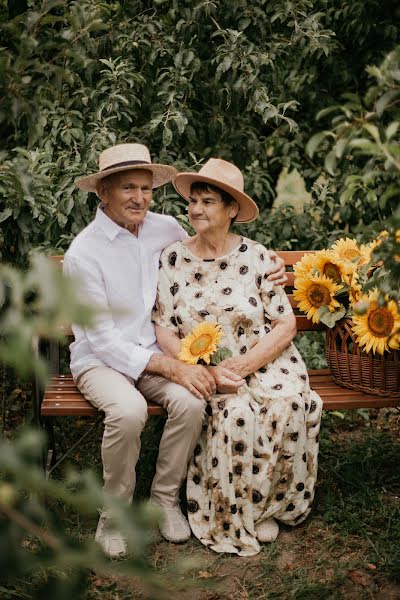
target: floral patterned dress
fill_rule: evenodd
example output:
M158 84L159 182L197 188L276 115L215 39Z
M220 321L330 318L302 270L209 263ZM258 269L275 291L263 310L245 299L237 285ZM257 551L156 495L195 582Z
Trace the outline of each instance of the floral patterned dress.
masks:
M292 343L280 356L248 377L247 384L264 400L261 405L242 387L236 394L216 394L206 406L206 418L202 433L189 466L187 481L187 502L189 522L195 536L206 546L218 552L236 553L241 556L251 556L261 551L255 530L256 524L270 517L294 526L307 518L312 504L317 473L318 439L322 405L320 397L310 389L306 367L296 347ZM165 249L161 257L158 295L153 314L155 322L174 331L182 338L191 332L203 320L220 323L224 334L222 345L229 347L233 355L244 354L270 332L273 323L289 314L292 310L283 288L272 284L267 279L272 263L267 250L262 245L243 237L238 247L226 255L213 260L205 260L194 256L182 242L176 242Z

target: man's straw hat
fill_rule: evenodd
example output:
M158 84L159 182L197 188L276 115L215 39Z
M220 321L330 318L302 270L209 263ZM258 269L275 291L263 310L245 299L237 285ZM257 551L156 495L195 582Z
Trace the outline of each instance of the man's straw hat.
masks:
M171 166L160 164L152 164L150 154L148 148L144 145L136 143L115 145L105 150L99 155L99 172L86 176L80 178L75 181L76 186L81 189L88 192L96 192L96 183L100 180L114 173L121 172L134 169L151 171L153 175L153 189L170 182L177 171Z
M253 221L258 217L259 213L257 205L248 195L244 193L244 179L242 174L238 167L224 160L215 158L210 158L197 173L186 172L177 174L173 181L173 185L180 195L189 201L191 190L191 184L195 182L202 182L211 184L229 193L239 203L239 211L235 221L241 223L245 223Z

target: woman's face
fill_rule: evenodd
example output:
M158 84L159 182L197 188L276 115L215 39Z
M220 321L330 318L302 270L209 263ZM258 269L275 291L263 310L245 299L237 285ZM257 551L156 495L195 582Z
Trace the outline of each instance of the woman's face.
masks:
M225 233L229 230L232 218L236 216L238 212L238 206L235 202L230 205L225 205L219 192L211 190L202 190L200 191L195 191L190 195L188 213L190 223L196 232L202 234L211 233L216 234L221 233Z

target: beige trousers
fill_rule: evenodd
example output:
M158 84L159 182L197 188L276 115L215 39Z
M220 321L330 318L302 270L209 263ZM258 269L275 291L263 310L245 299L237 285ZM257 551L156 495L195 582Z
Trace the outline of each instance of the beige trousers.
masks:
M132 500L136 479L135 469L140 450L140 436L148 417L146 399L151 400L164 407L168 411L168 416L160 443L155 476L152 484L151 497L158 505L171 506L177 504L180 486L186 475L187 467L200 433L204 416L205 403L198 399L183 387L157 375L145 374L136 382L120 373L108 367L95 367L78 376L77 385L87 400L97 408L105 413L102 452L104 487L105 491L128 501Z

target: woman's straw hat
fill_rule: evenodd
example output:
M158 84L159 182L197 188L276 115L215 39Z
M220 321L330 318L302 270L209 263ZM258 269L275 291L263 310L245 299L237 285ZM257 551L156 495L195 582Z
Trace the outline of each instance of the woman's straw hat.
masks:
M135 169L151 171L153 175L153 188L156 188L172 180L177 171L174 167L161 164L152 164L150 154L148 148L144 145L136 143L115 145L105 150L99 155L99 172L94 174L82 177L75 181L76 186L81 189L88 192L96 192L96 183L100 180L114 173Z
M202 167L198 173L183 172L176 175L173 181L173 184L178 193L189 201L191 190L191 184L195 182L202 182L211 184L229 193L239 203L239 211L235 222L242 223L247 223L255 220L259 214L259 210L256 204L248 195L244 193L244 179L242 174L238 167L222 159L210 158Z

